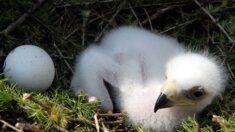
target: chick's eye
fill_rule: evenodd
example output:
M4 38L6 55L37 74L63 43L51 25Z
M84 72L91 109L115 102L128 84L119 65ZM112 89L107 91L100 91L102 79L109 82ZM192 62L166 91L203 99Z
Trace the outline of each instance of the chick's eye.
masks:
M192 89L188 91L188 93L187 97L190 99L196 100L199 99L205 95L205 92L203 88L199 86L195 86L197 87L190 88Z
M198 97L197 98L202 96L203 94L203 92L201 91L195 91L193 94L194 97Z

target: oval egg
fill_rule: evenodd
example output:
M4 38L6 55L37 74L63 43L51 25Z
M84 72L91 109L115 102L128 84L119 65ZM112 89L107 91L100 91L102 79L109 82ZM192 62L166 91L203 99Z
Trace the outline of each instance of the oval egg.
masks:
M43 50L43 49L33 45L23 45L16 48L9 53L5 60L4 65L4 76L9 79L8 80L9 82L17 85L23 88L24 90L29 91L43 91L47 89L52 83L54 79L55 71L54 64L51 58L46 51Z

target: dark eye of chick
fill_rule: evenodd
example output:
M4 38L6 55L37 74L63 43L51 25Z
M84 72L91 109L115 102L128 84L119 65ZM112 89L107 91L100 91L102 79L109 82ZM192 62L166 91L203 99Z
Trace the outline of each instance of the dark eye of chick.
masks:
M192 87L188 92L187 90L186 97L193 100L197 100L202 98L205 94L205 89L204 91L203 87L199 86L194 86L196 87Z
M201 97L203 94L203 92L201 91L196 91L193 93L194 97Z

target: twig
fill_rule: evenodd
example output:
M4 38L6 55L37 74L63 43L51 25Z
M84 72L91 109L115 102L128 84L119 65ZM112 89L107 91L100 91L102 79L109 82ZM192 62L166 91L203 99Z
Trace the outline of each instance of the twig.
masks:
M100 114L101 113L97 114L98 118L100 116L110 116L113 117L126 115L122 113L104 113Z
M104 0L100 1L92 1L88 2L90 1L86 2L87 1L83 2L74 4L66 4L61 6L57 6L57 8L63 8L73 6L87 5L89 5L99 3L107 3L115 1L113 0Z
M85 45L85 35L86 29L85 25L83 25L82 28L82 47L86 46ZM84 24L84 22L82 23Z
M17 122L15 125L15 127L21 130L24 130L34 132L45 132L39 128L40 127L33 124L25 123Z
M78 119L74 119L74 120L84 122L96 128L96 124L92 122L86 118L82 116L78 116ZM103 129L101 128L100 128L101 130Z
M103 129L103 131L109 131L105 125L113 125L118 126L117 128L123 124L124 122L124 115L126 114L122 113L105 113L99 114L101 113L96 113L94 116L95 123L97 131L98 132ZM110 120L106 121L104 117L114 117L118 120ZM122 117L121 119L118 117ZM100 125L101 123L102 125L102 126ZM116 128L115 130L117 130Z
M57 125L53 125L53 127L62 132L67 132L69 131Z
M30 14L34 13L46 0L38 0L36 4L30 9L15 21L13 22L9 25L8 26L7 28L3 30L3 33L9 34L11 32L18 26L24 22Z
M27 100L27 99L32 101L45 109L49 112L51 111L48 109L51 109L51 106L48 106L34 98L32 94L33 93L24 93L23 96L23 100ZM59 104L55 104L58 106L63 109L68 111L71 112L71 110L66 107Z
M235 79L235 76L232 70L230 65L228 64L230 63L226 63L228 69L230 73L232 78Z
M212 120L214 122L218 123L224 132L230 132L229 128L228 127L228 123L223 117L215 115L213 115Z
M102 121L102 124L103 132L109 132L112 131L108 129Z
M98 119L98 115L96 114L94 115L95 125L97 132L100 132L100 128Z
M217 45L217 47L219 50L221 54L221 55L223 58L222 64L225 64L226 62L227 55L226 57L226 55L219 45Z
M161 33L165 33L178 27L180 27L191 23L197 20L196 18L191 20L190 20L180 24L176 25L165 30L160 32Z
M161 2L163 3L160 2L148 4L143 4L132 7L135 8L140 8L151 7L160 6L165 7L163 6L167 7L165 6L178 5L187 3L184 1L177 1L175 2Z
M104 33L108 27L113 21L119 13L122 8L122 4L121 6L119 6L117 10L110 20L109 20L108 24L106 24L102 31L100 33L95 39L94 42L95 40L95 42L99 40Z
M52 54L51 57L60 58L66 59L69 60L73 60L75 58L66 56L61 56L54 54Z
M79 27L78 27L74 29L71 33L64 37L64 40L67 40L69 38L81 28Z
M235 76L233 72L229 63L224 61L226 60L224 58L223 63L225 66L225 63L228 70L229 73L230 71L231 78L234 79L235 79ZM221 53L223 57L227 57L222 49L218 46L217 47Z
M106 16L111 14L112 12L113 11L108 11L108 12L100 14L99 14L95 12L94 11L93 15L98 16L88 21L88 25L89 24L93 22ZM108 20L103 20L106 21Z
M100 127L99 120L100 116L101 118L100 114L96 114L94 115L95 125L97 132L100 132L101 129L103 132L109 132L109 131L106 127L103 122L103 120L101 120L102 124L102 127Z
M56 44L54 42L53 45L56 50L61 57L62 59L63 55L62 53ZM71 72L71 73L75 73L74 72L72 68L67 61L68 60L63 59L64 62Z
M197 0L193 0L201 9L202 10L203 10L205 14L207 14L212 21L213 22L217 25L217 26L227 38L232 44L232 46L231 46L229 51L231 51L234 46L235 46L235 42L234 41L229 35L226 31L218 22L210 13L211 12L207 11L208 10L203 7L202 6Z
M36 16L32 15L32 18L35 20L40 24L47 29L49 29L47 30L51 32L51 34L56 34L57 32L58 31L54 31L56 30L52 28L45 24L44 25L45 22L41 20L41 19ZM66 39L68 40L64 39L64 37L58 36L61 40L69 42L75 45L77 44L73 42L68 39Z
M28 100L26 99L30 100L39 105L48 111L49 111L50 107L39 101L33 97L32 93L24 93L23 96L23 100Z
M0 122L12 129L18 132L23 132L23 130L18 129L9 123L3 120L0 120Z
M84 48L85 44L85 39L86 31L86 27L89 15L90 15L90 12L88 11L84 11L83 16L82 30L82 45Z
M119 120L115 121L103 121L104 124L120 124L124 122L120 120Z
M151 31L153 31L153 28L151 20L149 15L146 9L144 7L143 9L146 15L149 22Z
M183 5L171 5L173 6L169 6L165 8L163 8L159 10L155 13L152 15L151 14L150 20L152 20L156 19L166 12L167 11L168 11L177 7L181 6ZM143 22L142 20L142 24L145 24L149 22L149 18L145 19Z
M139 19L133 8L131 4L129 4L129 7L131 11L135 17L138 22L140 27L142 28L143 27L142 24Z

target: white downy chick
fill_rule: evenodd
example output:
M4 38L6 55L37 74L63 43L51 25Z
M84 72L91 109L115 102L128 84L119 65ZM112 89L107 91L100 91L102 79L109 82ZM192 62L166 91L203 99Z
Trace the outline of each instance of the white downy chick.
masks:
M106 110L116 110L127 113L128 119L131 124L137 125L157 131L171 131L181 123L184 119L197 113L210 104L212 100L223 92L225 85L226 79L223 66L212 57L206 54L190 52L174 39L163 35L153 33L136 27L125 26L113 30L103 37L99 45L92 45L81 54L77 59L75 67L75 73L72 79L71 86L76 93L82 90L86 92L91 96L94 96L100 100L102 107Z

